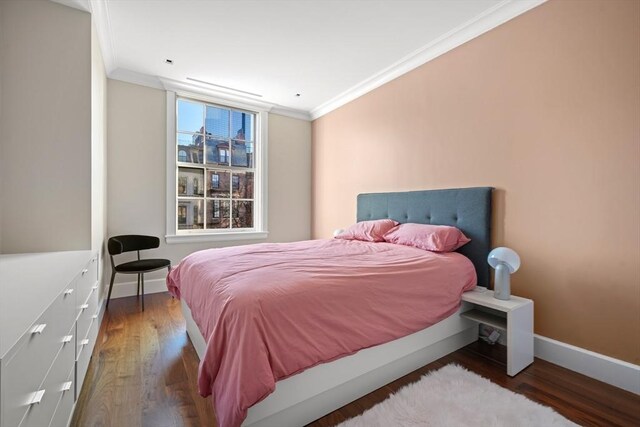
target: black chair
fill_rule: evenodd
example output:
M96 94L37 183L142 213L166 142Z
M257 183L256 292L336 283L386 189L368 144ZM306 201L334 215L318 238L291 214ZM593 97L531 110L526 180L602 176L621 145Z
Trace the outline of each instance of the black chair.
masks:
M140 259L140 250L159 248L159 238L153 236L135 235L122 235L111 237L108 241L108 251L110 255L112 271L106 307L108 307L116 273L129 274L138 274L138 282L137 295L139 296L142 289L142 309L144 312L144 273L150 272L166 268L171 272L171 264L170 260L164 259ZM134 261L127 262L116 265L112 256L131 251L137 251L138 259Z

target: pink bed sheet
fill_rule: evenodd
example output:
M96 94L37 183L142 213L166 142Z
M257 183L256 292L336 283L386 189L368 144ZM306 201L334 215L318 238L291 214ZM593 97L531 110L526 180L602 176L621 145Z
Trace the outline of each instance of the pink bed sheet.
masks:
M167 277L169 292L187 303L194 319L207 343L206 352L199 369L199 393L204 396L211 395L220 427L237 427L246 419L247 410L274 391L276 382L318 364L405 336L430 326L454 313L460 305L462 293L476 285L476 273L470 260L458 253L439 254L401 245L332 239L279 244L260 244L200 251L187 256Z

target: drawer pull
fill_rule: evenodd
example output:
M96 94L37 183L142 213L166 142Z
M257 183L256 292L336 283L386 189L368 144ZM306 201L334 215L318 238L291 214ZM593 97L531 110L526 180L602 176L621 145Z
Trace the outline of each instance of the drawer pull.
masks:
M89 343L89 339L82 339L84 340L80 341L80 345L83 346L88 345Z
M62 343L68 343L73 339L73 335L67 335L62 338Z
M27 403L30 406L35 404L39 404L41 401L45 392L44 388L43 390L39 390L33 394Z
M83 310L87 309L89 306L89 304L84 304L80 306L80 309Z
M31 334L41 334L44 330L46 328L47 324L38 324L32 329Z
M70 288L64 291L64 295L69 295L73 293L74 291L74 289L72 288Z
M72 381L68 381L63 384L61 390L63 392L68 391L70 390L72 385Z
M88 271L88 269L83 269L82 271L82 275L85 275Z

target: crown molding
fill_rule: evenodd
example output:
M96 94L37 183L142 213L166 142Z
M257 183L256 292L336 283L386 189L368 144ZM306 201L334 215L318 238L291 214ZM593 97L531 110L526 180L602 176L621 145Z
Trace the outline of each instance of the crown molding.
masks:
M116 67L116 56L112 41L111 27L108 9L108 2L104 0L49 0L81 11L90 13L97 33L106 73L109 75Z
M548 0L504 0L488 10L445 34L428 44L401 59L395 63L320 105L310 111L311 120L314 120L405 74L414 69L465 43L543 3Z
M120 68L117 68L106 75L109 79L122 81L152 88L163 90L165 89L162 83L158 77L133 71L131 70Z
M250 110L255 109L262 111L270 112L275 104L256 99L252 97L227 91L223 89L215 89L207 85L183 81L162 77L157 77L166 91L172 91L184 96L195 95L203 96L211 102L229 105L233 107Z
M89 0L50 0L53 2L61 4L82 11L91 13L90 5L89 4Z
M83 0L88 2L98 37L107 75L114 71L117 66L117 56L113 44L113 37L108 8L108 2L103 0Z
M238 108L251 109L257 109L271 113L307 121L311 120L308 111L294 109L263 101L254 99L250 97L215 89L205 85L201 85L190 82L186 82L159 76L153 76L121 68L117 68L107 75L109 79L116 80L156 89L172 91L184 95L198 95L207 97L210 101L234 106Z
M307 112L256 100L248 97L240 100L241 103L250 100L252 105L266 104L271 113L303 120L314 120L348 103L459 46L512 19L538 6L548 0L504 0L493 7L403 58L395 63ZM51 0L62 4L92 13L99 39L106 71L108 78L160 89L165 89L162 78L143 74L117 67L117 56L114 48L107 0ZM189 91L231 100L242 98L235 94L216 90L196 84L180 82L181 85L190 85Z
M278 105L276 105L271 109L270 113L273 114L284 116L296 119L307 121L311 121L311 117L309 112L302 110L298 110Z

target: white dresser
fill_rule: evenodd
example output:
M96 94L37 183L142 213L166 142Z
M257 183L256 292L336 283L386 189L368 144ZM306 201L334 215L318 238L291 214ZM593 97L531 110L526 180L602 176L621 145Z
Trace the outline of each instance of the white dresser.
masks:
M0 427L64 427L68 424L85 375L98 332L100 319L97 254L87 251L63 252L0 256Z

